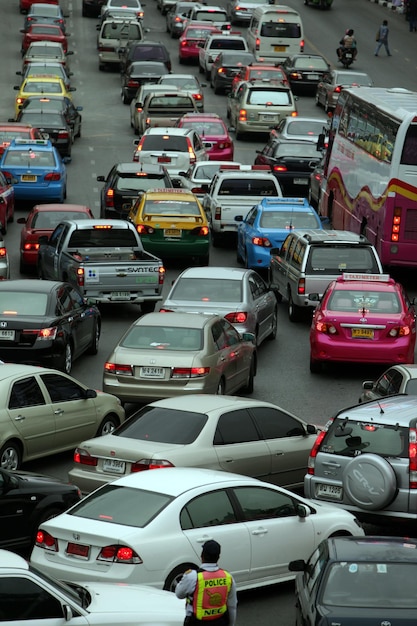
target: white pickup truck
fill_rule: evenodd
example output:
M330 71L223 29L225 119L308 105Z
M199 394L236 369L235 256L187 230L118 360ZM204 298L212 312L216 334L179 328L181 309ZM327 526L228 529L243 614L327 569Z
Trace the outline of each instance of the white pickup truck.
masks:
M272 173L269 166L261 165L250 166L246 165L231 165L222 167L214 176L208 191L202 202L210 223L213 247L218 245L226 233L236 233L238 224L235 220L235 216L246 215L251 208L265 197L282 197L282 192L276 177Z

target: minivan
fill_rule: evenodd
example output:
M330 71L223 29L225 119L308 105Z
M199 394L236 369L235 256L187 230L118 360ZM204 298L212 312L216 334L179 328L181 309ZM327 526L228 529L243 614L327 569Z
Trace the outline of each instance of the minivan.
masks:
M280 5L264 5L255 9L247 33L247 41L249 50L253 53L257 61L263 60L274 63L285 60L287 57L304 51L304 38L303 27L300 15L296 10L288 6Z
M103 70L107 66L120 66L120 52L131 42L140 42L143 38L143 32L141 22L119 19L107 19L102 24L97 26L98 34L97 44L99 63L99 70Z

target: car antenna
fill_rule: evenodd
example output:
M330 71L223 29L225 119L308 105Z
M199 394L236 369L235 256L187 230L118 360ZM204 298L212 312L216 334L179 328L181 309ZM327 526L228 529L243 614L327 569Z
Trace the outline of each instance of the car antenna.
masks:
M380 409L380 414L384 414L385 413L378 399L377 401L378 405Z

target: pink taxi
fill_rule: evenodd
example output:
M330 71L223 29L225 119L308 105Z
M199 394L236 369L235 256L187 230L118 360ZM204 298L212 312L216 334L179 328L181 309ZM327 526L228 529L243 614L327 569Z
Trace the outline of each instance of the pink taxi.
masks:
M310 333L310 371L318 374L323 363L330 362L355 362L393 364L402 363L414 363L414 352L416 339L415 300L411 301L401 285L385 274L378 275L346 273L330 283L314 313Z

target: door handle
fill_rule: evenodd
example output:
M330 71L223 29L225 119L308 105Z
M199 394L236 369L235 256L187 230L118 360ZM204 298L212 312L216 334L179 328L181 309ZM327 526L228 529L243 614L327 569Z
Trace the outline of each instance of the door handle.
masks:
M267 534L268 530L265 528L260 528L260 529L252 531L252 535L258 535Z
M63 409L56 409L58 410L54 410L54 414L57 415L61 415L65 412L64 411Z
M13 419L16 421L21 421L25 419L26 417L24 415L20 415L20 414Z

